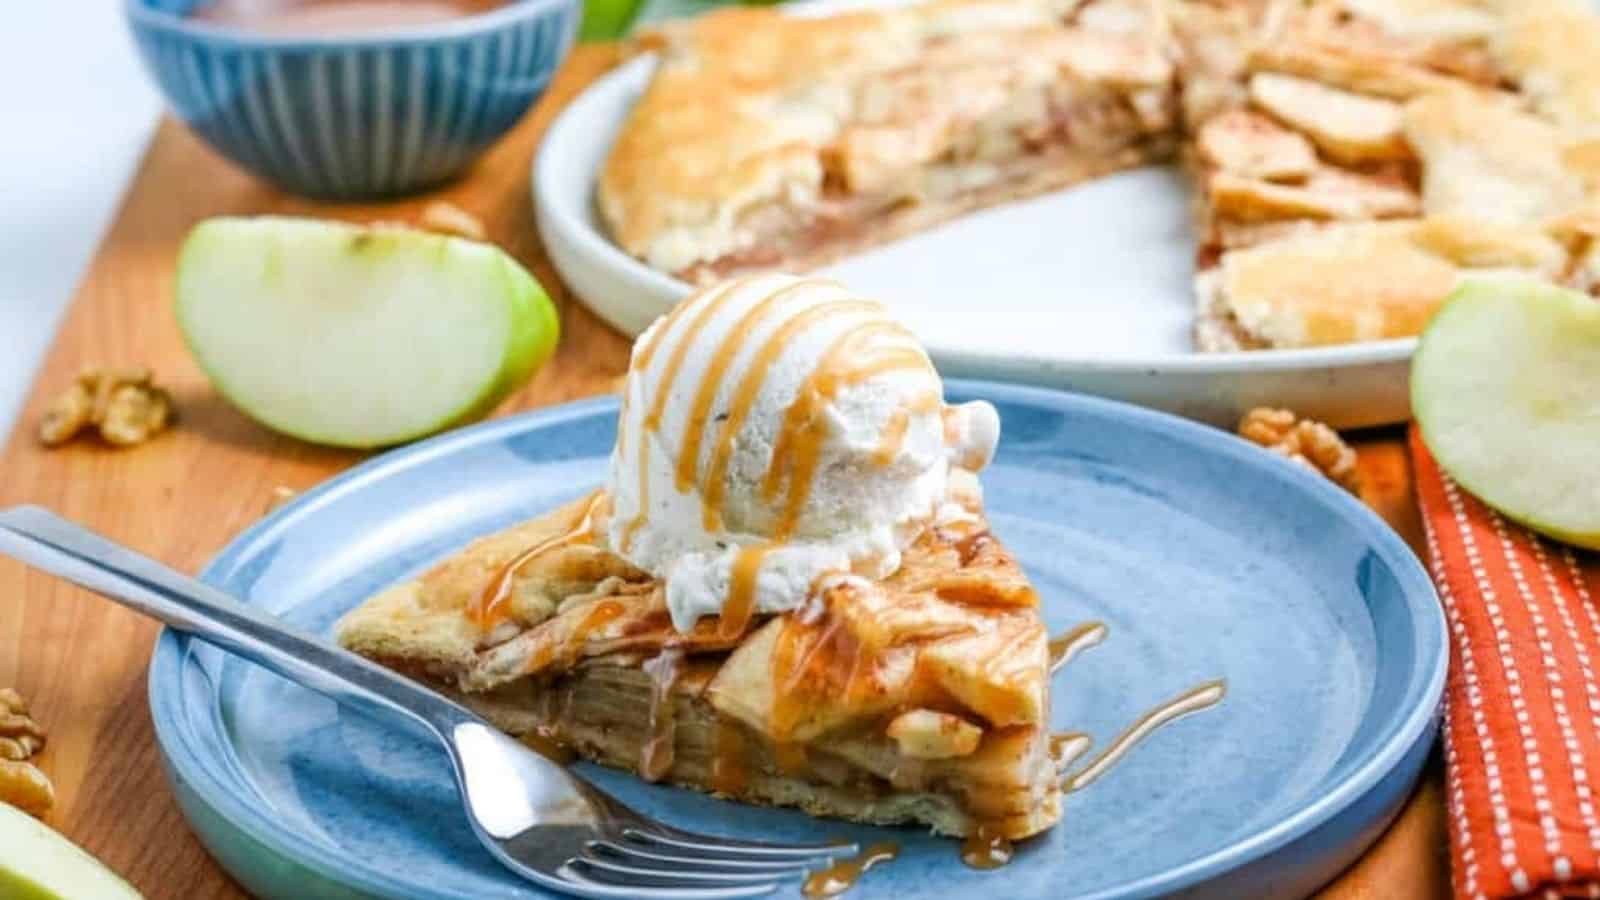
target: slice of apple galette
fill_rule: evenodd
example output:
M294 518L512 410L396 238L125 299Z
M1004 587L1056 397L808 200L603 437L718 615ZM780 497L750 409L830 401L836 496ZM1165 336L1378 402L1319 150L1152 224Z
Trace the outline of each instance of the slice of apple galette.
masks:
M1061 815L1060 767L1049 739L1049 650L1035 590L989 526L975 473L988 463L998 437L998 416L988 403L945 405L940 380L917 342L879 306L826 281L768 275L726 283L692 297L646 332L634 347L608 480L601 490L478 542L416 579L376 596L341 620L337 633L344 646L431 683L514 734L535 736L598 762L731 798L870 823L922 823L943 834L1021 838L1051 827Z

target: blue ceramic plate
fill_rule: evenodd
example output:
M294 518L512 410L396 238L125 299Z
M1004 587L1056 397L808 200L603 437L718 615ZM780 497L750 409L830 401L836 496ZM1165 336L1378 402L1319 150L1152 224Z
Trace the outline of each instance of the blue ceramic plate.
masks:
M999 455L984 477L992 523L1035 579L1052 632L1091 618L1109 623L1110 638L1062 671L1054 688L1053 724L1107 738L1145 709L1208 678L1227 678L1227 700L1156 734L1098 784L1069 798L1061 825L1023 846L1011 866L987 874L963 867L952 842L911 829L875 829L814 820L790 811L744 807L593 767L588 773L625 801L682 827L751 838L897 840L901 859L864 877L853 896L1139 897L1185 892L1218 897L1298 897L1333 877L1376 837L1406 797L1431 746L1447 658L1442 617L1430 583L1413 555L1377 517L1328 482L1224 434L1164 415L1062 393L977 382L951 382L951 396L995 401L1005 424ZM418 737L369 720L199 643L168 632L159 642L150 673L150 700L171 783L191 823L215 856L250 890L267 897L493 898L540 895L505 872L475 842L458 808L443 754ZM299 498L233 541L202 574L213 585L321 633L359 601L483 535L588 491L601 481L614 432L615 401L608 398L491 422L384 455Z

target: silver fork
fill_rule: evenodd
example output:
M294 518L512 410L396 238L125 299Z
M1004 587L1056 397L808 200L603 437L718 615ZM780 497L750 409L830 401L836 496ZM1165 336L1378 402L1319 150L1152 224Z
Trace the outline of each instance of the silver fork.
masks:
M367 714L407 718L438 738L448 750L467 815L479 840L500 862L524 878L552 890L583 897L656 899L749 897L769 893L781 882L837 855L856 852L853 844L806 845L739 841L680 830L642 816L557 763L496 730L471 711L434 692L43 509L18 507L0 511L0 551L150 616Z

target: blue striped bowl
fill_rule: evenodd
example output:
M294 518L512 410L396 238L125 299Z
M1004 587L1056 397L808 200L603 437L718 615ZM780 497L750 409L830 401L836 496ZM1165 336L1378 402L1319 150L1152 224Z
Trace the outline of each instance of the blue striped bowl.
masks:
M254 173L294 193L325 200L369 199L416 191L456 176L517 122L543 91L572 44L581 13L580 0L518 0L494 11L427 26L309 37L260 34L200 23L184 16L206 0L126 0L126 14L142 57L175 112L219 152Z

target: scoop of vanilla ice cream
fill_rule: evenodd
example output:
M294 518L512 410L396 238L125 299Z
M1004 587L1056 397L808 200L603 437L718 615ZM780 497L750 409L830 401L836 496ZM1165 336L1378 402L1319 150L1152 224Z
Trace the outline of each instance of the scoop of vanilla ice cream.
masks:
M730 282L698 292L651 326L634 345L608 483L613 505L607 538L612 550L663 580L674 625L685 632L702 616L720 614L734 590L735 568L741 556L756 547L753 610L783 612L801 606L819 575L841 572L882 578L899 567L901 550L928 526L945 497L949 466L978 470L990 460L1000 431L997 414L987 402L945 407L941 381L916 340L881 307L830 281L771 274Z

